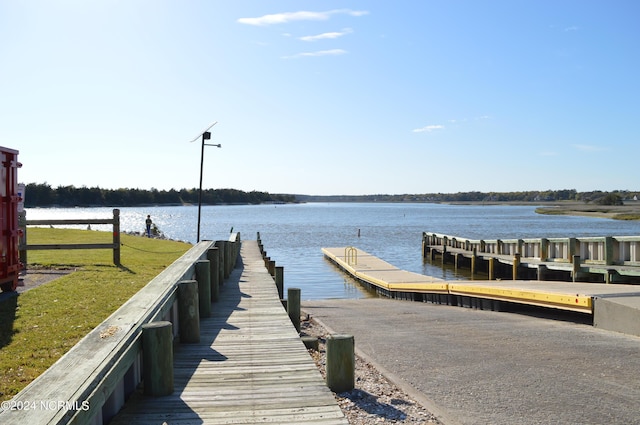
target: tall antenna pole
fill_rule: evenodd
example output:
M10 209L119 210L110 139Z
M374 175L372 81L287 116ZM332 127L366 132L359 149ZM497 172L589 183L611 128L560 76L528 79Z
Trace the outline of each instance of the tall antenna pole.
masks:
M197 242L200 242L200 229L201 219L202 197L202 187L203 175L204 153L204 146L213 146L221 148L221 144L206 144L204 140L210 140L211 134L208 130L218 122L214 122L207 130L202 133L201 159L200 168L200 176L198 202L198 208L197 231Z

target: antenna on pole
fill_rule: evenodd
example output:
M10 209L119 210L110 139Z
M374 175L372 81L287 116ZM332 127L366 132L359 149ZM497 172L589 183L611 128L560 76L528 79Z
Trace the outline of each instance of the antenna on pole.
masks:
M204 150L205 146L212 146L216 147L221 148L221 144L209 144L205 143L205 140L210 140L211 136L210 129L218 123L216 121L208 127L191 141L190 143L194 142L200 138L202 141L201 150L200 173L200 179L198 199L198 208L197 231L197 242L200 242L200 229L201 219L202 197L203 165L204 167Z
M189 141L189 143L192 143L199 139L204 133L206 133L214 126L219 122L215 121L208 127L203 131L199 133L196 137Z

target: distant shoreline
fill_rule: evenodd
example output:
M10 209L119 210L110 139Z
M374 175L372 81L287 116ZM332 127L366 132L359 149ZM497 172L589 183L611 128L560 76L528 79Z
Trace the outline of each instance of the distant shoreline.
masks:
M535 212L539 214L554 215L563 215L582 216L620 220L640 220L640 201L632 201L627 204L618 206L590 204L578 201L562 201L545 203L535 202L452 202L453 205L527 205L536 207Z
M433 202L415 201L394 202L386 201L390 203L404 203L408 204L417 203L425 203L458 205L481 206L499 205L510 206L529 206L534 207L536 213L546 215L566 215L602 218L617 220L627 220L640 221L640 201L628 201L627 204L618 206L593 204L580 201L552 201L538 202L516 201L437 201ZM185 206L185 204L171 204L155 204L136 206L134 207L139 207L152 206L156 207L173 206ZM365 203L373 201L326 201L329 203ZM33 207L33 206L28 209L67 208L73 207L55 206L47 206ZM219 205L251 205L242 203L230 204L216 204ZM318 203L318 201L293 202L296 203ZM264 204L278 204L280 203L266 202ZM102 208L104 206L93 206Z

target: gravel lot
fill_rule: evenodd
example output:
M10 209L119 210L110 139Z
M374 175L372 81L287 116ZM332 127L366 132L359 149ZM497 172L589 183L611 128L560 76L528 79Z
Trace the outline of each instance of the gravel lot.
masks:
M73 272L73 270L63 270L39 268L30 268L21 275L19 283L16 292L0 292L0 301L6 298L13 296L17 293L20 294L44 284L52 281L58 278Z
M443 424L428 409L417 401L410 395L392 382L370 362L356 355L355 388L351 391L340 393L334 393L336 399L343 412L351 424L356 425L385 424ZM312 319L302 321L300 334L319 338L319 351L309 349L310 353L324 378L325 374L326 355L325 346L326 337L330 334L321 324Z

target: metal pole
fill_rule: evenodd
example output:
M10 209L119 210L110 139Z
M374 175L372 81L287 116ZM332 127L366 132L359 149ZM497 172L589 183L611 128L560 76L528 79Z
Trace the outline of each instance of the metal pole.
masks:
M199 196L198 207L197 233L197 242L201 241L200 240L200 230L201 216L202 194L203 167L204 150L205 144L205 140L210 138L210 132L206 131L202 135L201 159L200 170Z
M204 152L204 146L213 146L221 148L221 144L206 144L204 140L208 140L211 138L211 134L209 131L205 131L202 135L201 159L200 170L200 179L198 201L198 211L197 234L197 242L200 242L200 228L201 218L202 196L202 186L203 174ZM212 126L216 124L214 123Z

